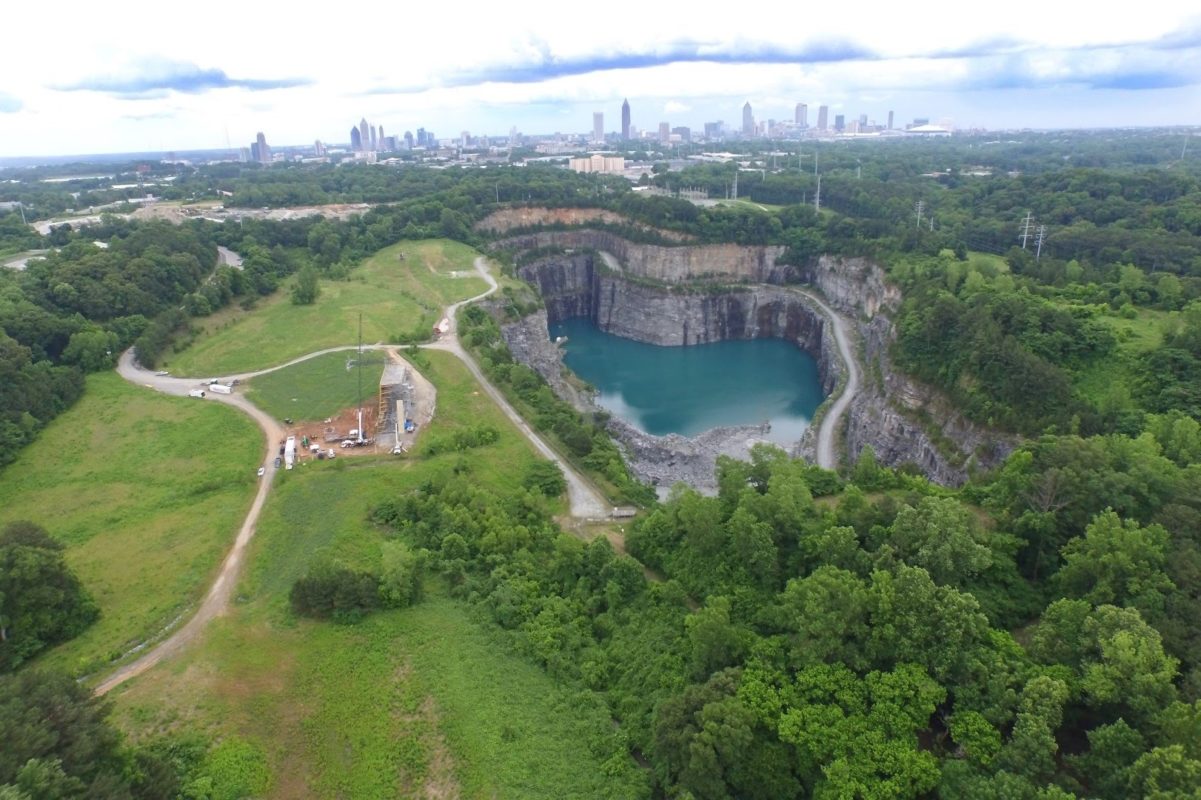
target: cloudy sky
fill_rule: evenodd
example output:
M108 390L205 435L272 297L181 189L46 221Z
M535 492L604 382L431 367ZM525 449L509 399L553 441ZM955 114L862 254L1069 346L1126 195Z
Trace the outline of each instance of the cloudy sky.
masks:
M4 10L5 43L0 48L0 156L178 150L246 145L260 129L274 145L348 141L349 127L363 116L394 134L424 126L447 138L461 132L504 134L514 126L525 133L589 131L594 111L604 111L607 131L619 128L622 97L631 99L634 126L652 130L662 121L696 127L715 119L737 124L748 99L758 119L790 118L797 102L829 105L831 112L883 120L892 109L900 122L921 116L961 127L1076 127L1201 124L1201 8L1196 1L1154 0L1120 4L1017 0L1008 3L926 2L852 2L664 3L473 2L307 4L213 0L195 4L62 0L51 5L13 3Z

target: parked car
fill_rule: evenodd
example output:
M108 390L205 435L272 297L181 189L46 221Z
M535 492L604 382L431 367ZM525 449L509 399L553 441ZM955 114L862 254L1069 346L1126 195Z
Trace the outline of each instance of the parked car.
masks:
M282 458L277 456L274 460L274 465L277 469L281 467L283 462Z
M258 477L260 477L264 476L266 471L265 467L259 467L257 473Z

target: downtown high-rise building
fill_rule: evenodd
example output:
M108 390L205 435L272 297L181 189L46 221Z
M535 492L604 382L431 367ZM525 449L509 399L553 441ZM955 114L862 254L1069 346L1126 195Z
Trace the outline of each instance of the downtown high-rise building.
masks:
M593 129L592 138L595 143L604 143L604 116L602 111L593 112Z
M630 137L631 120L630 107L627 98L623 102L621 110L621 133L623 141L628 141Z
M366 151L371 148L371 135L369 127L365 117L362 117L359 126L361 145L360 150Z
M840 114L835 116L834 128L836 132L842 133L845 129L845 115Z
M803 128L807 126L807 104L803 103L797 103L795 110L795 124Z
M744 106L742 112L742 135L745 137L753 137L755 134L755 123L751 104L747 101Z
M350 144L352 152L359 152L363 150L361 133L359 127L353 125L350 132Z
M378 150L378 138L377 127L374 125L370 125L370 150L374 152Z
M268 164L272 163L272 156L271 149L266 142L264 133L260 132L256 135L256 140L251 146L251 155L253 160L261 164Z
M892 130L894 127L894 112L891 110L889 110L887 120L887 130Z
M828 128L828 107L825 105L820 105L818 110L817 125L818 130L825 132Z
M388 149L385 144L385 133L383 125L379 125L378 130L378 145L381 150L386 150Z
M659 141L662 143L666 143L670 141L670 137L671 131L669 122L661 122L659 125Z

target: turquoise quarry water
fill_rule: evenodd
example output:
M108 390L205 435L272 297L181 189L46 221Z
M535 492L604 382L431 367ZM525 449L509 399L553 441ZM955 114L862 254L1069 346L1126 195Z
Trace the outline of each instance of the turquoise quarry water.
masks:
M815 359L792 344L779 339L738 340L683 347L665 347L638 342L602 332L587 318L575 318L550 326L551 339L566 335L565 362L576 374L599 389L597 404L649 434L661 435L673 432L690 436L718 426L771 423L769 439L784 446L794 443L809 426L814 411L824 398Z

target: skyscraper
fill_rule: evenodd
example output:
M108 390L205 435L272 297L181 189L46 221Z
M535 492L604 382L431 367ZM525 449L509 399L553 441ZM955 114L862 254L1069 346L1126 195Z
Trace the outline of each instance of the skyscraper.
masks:
M837 132L843 132L845 128L845 115L840 114L835 116L835 122L834 127Z
M807 104L803 103L797 103L795 111L795 124L803 128L807 126Z
M594 142L599 143L604 143L604 117L603 112L599 111L593 113L593 133L592 137Z
M894 126L894 113L891 109L888 113L888 117L887 128L888 130L892 130Z
M372 125L370 128L370 150L375 152L378 148L378 135L376 126Z
M753 137L755 133L755 124L751 105L748 100L743 107L742 118L742 134L746 137Z
M630 132L631 122L630 107L627 99L623 100L621 115L621 124L622 140L626 141L630 139Z
M256 141L252 145L252 152L256 161L263 164L269 164L273 161L270 147L266 142L264 134L260 131L256 137Z
M820 131L826 131L828 128L828 108L825 104L819 106L817 121L817 126Z
M362 139L360 129L356 126L352 126L350 136L350 144L352 152L358 152L362 151Z
M659 141L662 143L666 143L670 141L670 133L671 135L670 124L667 122L661 122L659 125Z
M371 140L370 131L365 117L361 119L359 126L361 142L361 150L369 150L370 148Z
M388 149L385 144L385 134L383 125L378 126L378 142L380 150L386 150Z

